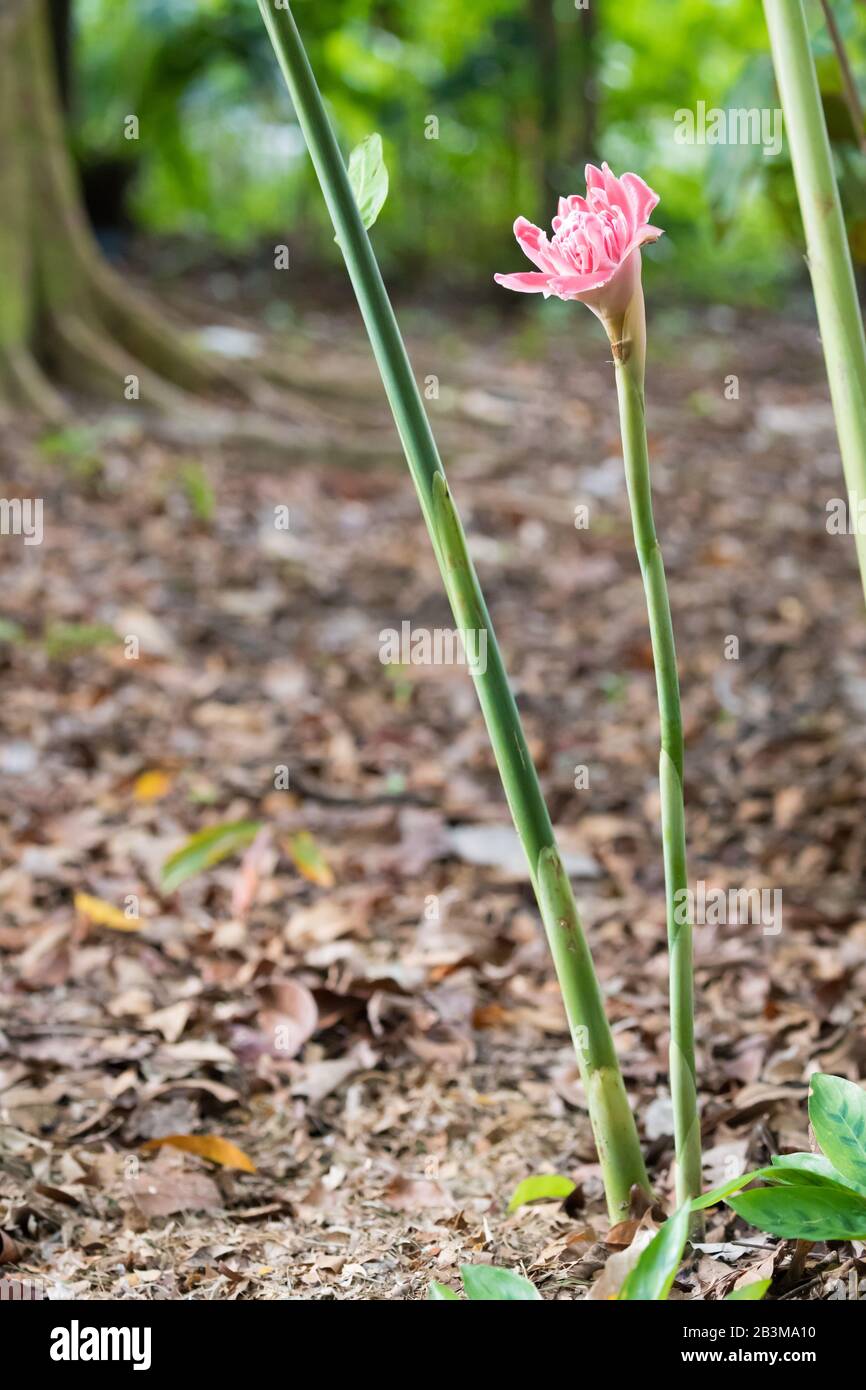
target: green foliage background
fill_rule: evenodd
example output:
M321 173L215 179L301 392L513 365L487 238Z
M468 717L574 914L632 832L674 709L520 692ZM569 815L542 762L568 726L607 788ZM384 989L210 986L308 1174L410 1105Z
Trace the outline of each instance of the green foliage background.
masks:
M592 0L589 18L567 0L296 0L293 9L346 150L374 129L382 133L391 179L390 199L374 231L377 249L390 273L488 292L493 271L524 268L510 231L518 212L547 225L558 193L581 190L587 156L640 172L662 195L656 219L668 234L652 251L652 274L681 293L737 301L758 299L802 271L800 232L787 155L766 159L760 147L676 144L674 112L685 107L777 106L760 0ZM131 207L144 228L242 252L267 239L309 245L326 267L338 257L254 0L76 0L77 72L75 136L81 158L120 157L136 165ZM855 253L866 261L866 165L841 96L839 73L817 0L807 0ZM858 0L833 1L866 97L866 6ZM139 116L140 139L124 140L124 117ZM438 139L425 138L433 115L438 121Z

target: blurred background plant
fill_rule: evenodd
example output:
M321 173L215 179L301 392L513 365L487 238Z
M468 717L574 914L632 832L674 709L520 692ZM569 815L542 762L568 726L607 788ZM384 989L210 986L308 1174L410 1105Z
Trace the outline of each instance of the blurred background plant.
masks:
M376 229L377 248L390 275L414 283L435 278L438 287L493 296L492 270L508 270L517 255L509 229L517 211L547 225L558 194L579 188L586 159L606 158L615 169L634 168L660 192L667 235L653 254L650 273L671 295L759 303L803 275L801 233L787 154L766 157L760 145L682 144L675 141L677 109L777 107L762 10L753 0L657 0L650 6L595 1L584 10L569 0L433 0L297 0L296 13L346 151L372 130L381 131L392 179L388 214ZM340 265L296 126L290 120L255 5L246 0L87 0L61 0L72 24L70 116L76 154L87 178L88 200L108 250L127 218L144 232L168 236L185 266L217 248L233 257L289 235L308 265L326 272ZM815 51L857 264L866 265L866 156L845 100L841 71L818 0L809 0ZM834 0L833 10L856 76L866 63L866 6L856 0ZM139 117L138 139L126 139L125 118Z

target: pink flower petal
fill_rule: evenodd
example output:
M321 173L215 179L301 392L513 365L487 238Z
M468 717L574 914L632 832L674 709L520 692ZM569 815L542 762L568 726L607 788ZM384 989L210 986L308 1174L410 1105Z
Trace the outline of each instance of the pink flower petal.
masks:
M604 231L600 219L595 215L588 216L584 225L584 233L587 244L593 255L593 264L597 266L601 262L608 261L608 254L605 246Z
M501 274L494 275L495 282L507 288L525 293L542 292L549 295L550 289L551 275L547 273L531 272L522 272L505 275Z
M559 217L562 219L566 218L570 212L577 210L584 211L589 211L589 205L583 196L576 194L571 194L566 198L560 196L558 206Z
M620 181L625 189L634 210L634 225L638 227L647 222L650 215L659 202L659 196L636 174L628 172L623 174Z
M589 274L581 275L550 276L550 290L561 298L575 298L602 287L610 281L620 268L618 265L609 265Z
M518 217L514 224L514 235L525 255L540 269L544 270L548 268L544 263L543 253L548 244L548 239L543 230L522 217Z
M646 243L657 240L663 233L663 229L650 225L646 225L638 229L638 230L630 242L623 258L624 260L631 251Z
M603 166L604 189L608 202L612 208L619 208L622 212L629 236L633 233L637 224L634 212L627 193L620 180L613 173L605 162Z

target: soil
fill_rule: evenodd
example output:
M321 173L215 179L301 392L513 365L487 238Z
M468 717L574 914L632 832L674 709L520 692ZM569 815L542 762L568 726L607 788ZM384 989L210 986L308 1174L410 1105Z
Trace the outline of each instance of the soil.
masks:
M458 1288L460 1263L499 1263L529 1274L545 1298L604 1297L610 1262L672 1202L664 909L657 784L658 734L651 651L624 490L609 351L591 316L570 305L568 317L430 321L408 314L410 348L578 893L660 1205L611 1231L556 984L468 674L460 666L382 664L384 631L452 626L426 534L355 314L311 314L279 349L287 377L285 449L169 431L139 403L49 435L18 419L3 442L7 497L43 499L43 543L3 536L0 645L0 1215L3 1273L79 1299L422 1299L432 1278ZM697 1030L707 1186L810 1142L805 1107L811 1070L866 1077L866 819L866 632L852 536L829 534L827 502L844 494L819 342L810 319L651 308L647 401L657 523L668 572L683 691L690 878L715 890L766 890L762 921L696 928ZM756 1232L719 1205L671 1296L715 1299L755 1277L773 1277L772 1298L856 1297L862 1245L795 1247ZM168 892L160 877L165 860L205 827L251 821L232 852ZM536 1173L565 1174L577 1184L570 1199L506 1210L517 1183Z

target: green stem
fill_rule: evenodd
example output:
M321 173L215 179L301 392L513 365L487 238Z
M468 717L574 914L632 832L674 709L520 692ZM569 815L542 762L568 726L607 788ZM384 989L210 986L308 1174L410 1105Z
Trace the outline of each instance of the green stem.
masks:
M632 1185L650 1189L601 994L567 875L563 870L550 821L485 604L406 351L327 116L299 34L288 7L270 0L257 0L288 87L325 198L371 342L458 627L475 632L486 645L486 669L472 672L512 817L523 844L559 980L597 1144L611 1220L617 1220L627 1211Z
M851 256L835 177L830 144L801 0L763 0L806 240L808 259L847 490L863 587L866 595L866 528L857 524L858 505L866 496L866 340L859 308Z
M643 295L639 286L623 318L611 334L615 365L625 471L635 542L645 590L655 670L660 721L660 791L669 952L671 1041L670 1046L670 1071L677 1170L677 1205L701 1192L701 1154L694 1051L694 1006L692 934L688 905L683 784L684 745L676 653L663 560L654 525L645 420L644 381L645 355L645 319Z

